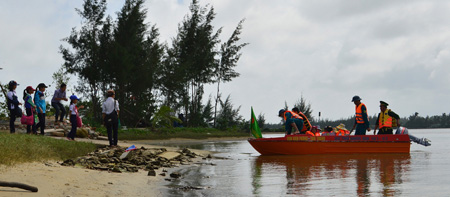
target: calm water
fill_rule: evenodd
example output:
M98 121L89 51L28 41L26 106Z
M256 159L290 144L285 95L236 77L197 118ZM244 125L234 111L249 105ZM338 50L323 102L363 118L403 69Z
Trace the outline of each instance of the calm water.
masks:
M410 154L375 154L353 155L315 155L293 156L262 156L253 149L247 141L232 141L180 144L164 144L168 145L222 152L214 155L226 159L214 159L206 161L215 165L192 166L178 171L185 177L179 181L163 183L167 186L163 192L171 196L450 196L450 187L447 187L450 180L450 129L411 130L409 132L417 137L426 137L431 140L432 146L426 147L413 143ZM203 190L184 191L176 189L185 186L201 187ZM278 135L267 135L263 137L273 137Z

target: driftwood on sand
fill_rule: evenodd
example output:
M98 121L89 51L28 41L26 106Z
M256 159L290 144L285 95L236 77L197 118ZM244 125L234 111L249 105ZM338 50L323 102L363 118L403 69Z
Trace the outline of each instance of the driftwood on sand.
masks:
M21 183L14 182L10 182L0 181L0 187L11 187L18 188L31 191L32 192L38 192L38 188L36 187Z

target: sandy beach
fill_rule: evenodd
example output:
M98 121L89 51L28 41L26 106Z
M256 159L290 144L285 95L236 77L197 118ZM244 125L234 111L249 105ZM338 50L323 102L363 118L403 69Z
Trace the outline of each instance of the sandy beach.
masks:
M44 163L40 162L20 164L10 167L0 166L0 181L17 182L22 183L37 187L40 190L36 193L16 188L0 187L0 197L7 196L106 196L164 196L160 192L159 188L163 187L164 179L168 177L157 175L162 172L162 168L156 170L157 176L148 176L147 171L141 170L136 173L117 173L102 171L91 170L78 167L68 167L59 165L63 161L49 161ZM138 148L142 146L149 148L165 148L169 151L165 155L170 157L170 153L176 154L177 149L172 147L157 146L140 144L137 142L119 142L119 145L126 147L134 145ZM76 139L79 141L87 141L98 144L106 144L109 142L100 140ZM207 155L211 152L191 149L192 152L201 155ZM166 170L170 173L172 169L170 168ZM201 160L201 158L196 159Z

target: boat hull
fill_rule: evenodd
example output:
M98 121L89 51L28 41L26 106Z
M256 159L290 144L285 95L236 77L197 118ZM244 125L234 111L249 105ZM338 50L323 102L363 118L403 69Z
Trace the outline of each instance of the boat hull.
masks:
M248 139L249 143L262 155L294 155L317 154L354 154L377 153L410 153L410 141L408 135L377 135L355 136L325 136L315 137L304 135L290 135L285 137L275 138L270 138Z

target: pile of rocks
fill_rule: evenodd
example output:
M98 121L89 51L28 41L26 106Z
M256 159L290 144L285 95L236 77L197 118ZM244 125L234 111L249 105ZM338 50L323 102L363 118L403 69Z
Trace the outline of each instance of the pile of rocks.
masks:
M126 148L120 147L115 148L104 148L98 149L94 152L90 153L86 156L79 157L75 159L69 159L63 162L61 165L66 166L81 166L90 169L101 170L120 173L123 172L138 172L139 169L148 171L148 176L156 176L156 170L160 168L169 168L192 163L192 159L200 156L186 148L176 152L170 152L173 153L170 157L166 156L168 152L165 148L149 149L144 147L126 152ZM165 176L165 170L159 175Z

